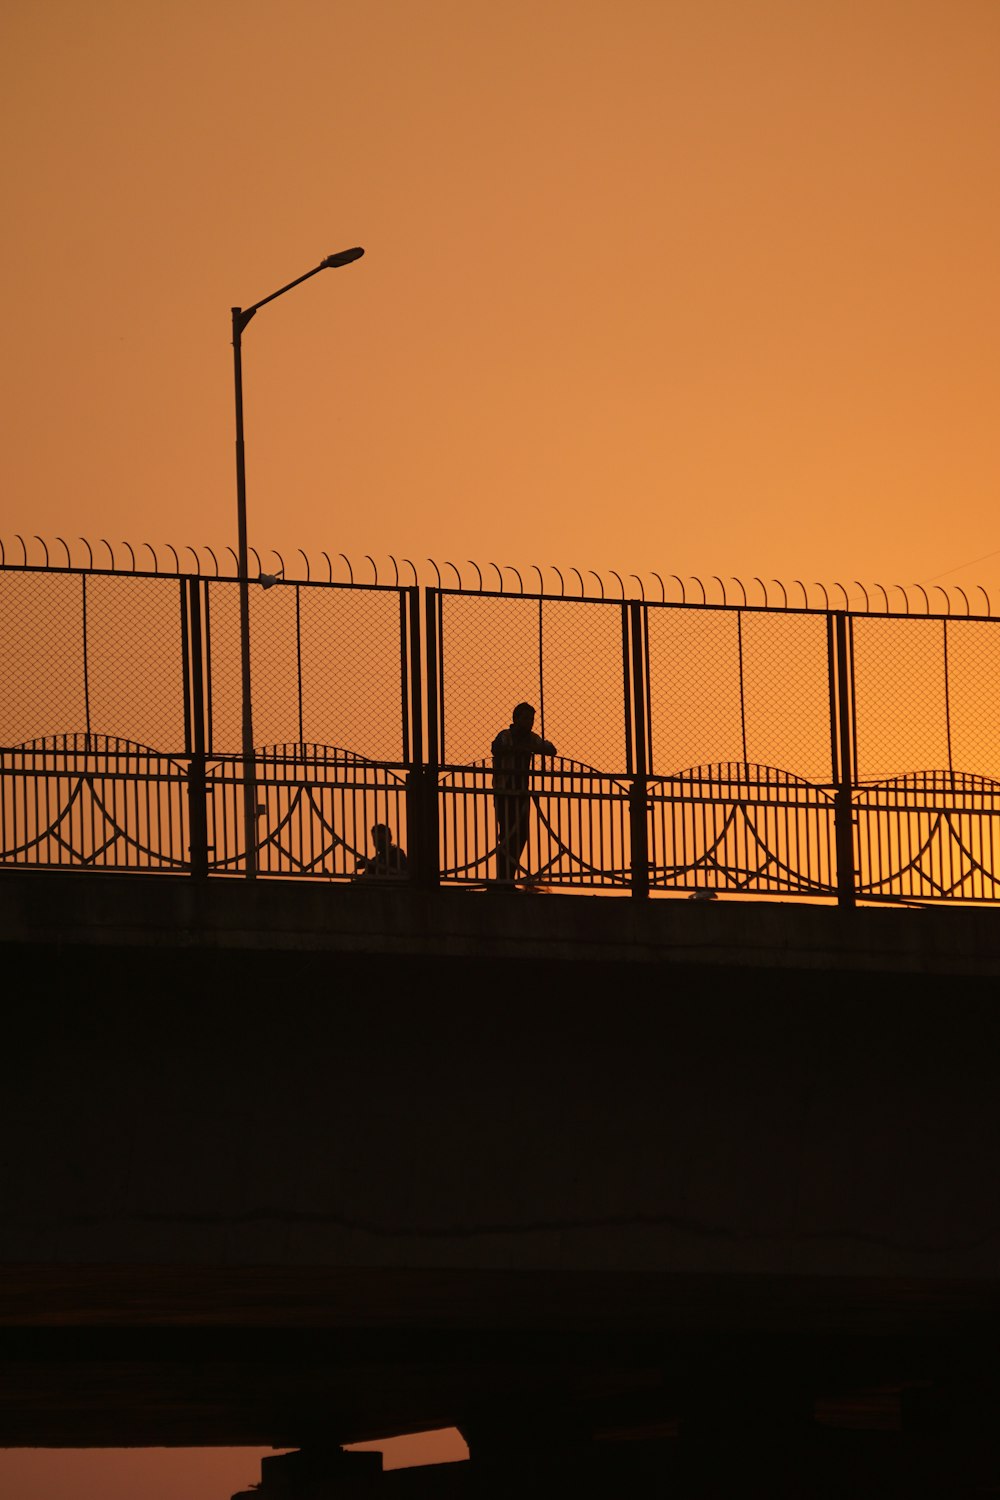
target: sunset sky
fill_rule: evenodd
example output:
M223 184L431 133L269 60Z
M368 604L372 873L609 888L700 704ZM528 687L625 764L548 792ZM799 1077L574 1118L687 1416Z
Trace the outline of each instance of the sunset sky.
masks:
M4 159L2 536L235 546L231 306L256 302L342 247L364 245L364 260L315 278L260 313L245 333L249 540L260 549L455 561L662 573L1000 585L998 382L1000 371L1000 4L995 0L367 0L7 0L3 28ZM28 1491L22 1456L18 1494L40 1500L77 1500L95 1493L92 1468ZM208 1454L175 1491L187 1500L228 1500ZM102 1480L106 1500L153 1492L119 1476Z
M504 564L836 580L987 582L1000 575L996 524L1000 225L1000 7L992 0L643 0L405 0L76 1L7 5L4 45L6 132L4 535L227 545L235 540L230 306L256 302L342 247L364 245L365 260L316 278L263 311L245 333L249 539L260 548Z

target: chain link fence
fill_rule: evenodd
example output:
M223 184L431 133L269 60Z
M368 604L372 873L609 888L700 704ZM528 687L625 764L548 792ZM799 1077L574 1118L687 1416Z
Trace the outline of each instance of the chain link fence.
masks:
M242 791L242 692L239 584L232 580L77 570L0 568L0 645L6 670L0 698L0 860L6 863L97 868L244 871L247 839ZM411 682L405 589L295 585L250 589L250 655L259 808L254 840L262 873L349 876L370 850L372 825L391 822L399 838L407 833L403 777L386 769L412 757Z
M297 743L335 746L374 761L400 762L407 758L404 693L405 651L399 592L392 590L292 584L249 591L254 743L260 747ZM237 753L241 746L241 680L238 583L212 580L207 585L210 650L211 748L218 753Z
M853 620L853 666L854 672L857 779L864 783L896 777L909 771L948 769L950 764L943 621L928 619L885 619L866 617Z
M303 742L338 746L370 761L401 762L409 758L405 741L404 674L407 670L405 632L401 614L402 596L394 591L315 587L300 589Z
M1000 630L992 622L950 619L942 631L942 650L946 653L948 733L951 751L950 770L987 776L1000 780Z
M823 784L831 779L830 699L826 616L653 606L648 611L652 768L659 774L670 775L701 766L741 762L777 768Z
M0 694L0 744L14 746L62 733L89 729L85 680L84 592L86 575L0 570L0 660L3 664L2 690Z
M625 769L625 720L622 673L622 626L620 606L597 602L442 593L441 598L441 759L444 764L471 765L488 758L494 736L510 724L513 707L524 700L536 707L535 731L555 744L561 756L614 774Z
M181 607L179 580L115 575L0 571L0 645L6 680L0 700L0 743L16 744L52 735L78 732L126 738L168 754L183 753L185 747Z
M856 617L853 621L853 661L855 700L857 779L864 783L893 779L916 772L941 771L1000 777L1000 622L982 620Z
M486 594L372 585L291 583L249 589L255 795L244 797L239 584L221 578L10 566L0 568L0 646L5 667L0 702L0 863L245 874L248 817L259 874L349 880L371 854L375 827L386 826L424 883L487 884L502 877L560 889L779 894L843 899L996 901L1000 895L1000 621ZM535 729L558 747L530 769L512 853L499 830L513 824L494 797L490 745L520 700L536 707ZM431 730L438 732L436 767L426 765Z
M177 579L95 575L86 578L86 653L90 732L132 740L166 754L182 754L185 748L184 665L182 646L182 595Z

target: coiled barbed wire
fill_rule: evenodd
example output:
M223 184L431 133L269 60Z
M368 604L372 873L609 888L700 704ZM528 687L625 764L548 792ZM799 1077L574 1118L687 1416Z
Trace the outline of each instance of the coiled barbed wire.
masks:
M934 585L869 582L853 579L851 583L791 580L791 589L781 579L753 576L748 583L736 575L689 575L588 570L529 562L527 585L523 568L508 562L465 560L464 565L427 558L424 578L415 562L387 553L381 565L371 553L362 555L371 577L344 552L319 552L326 568L317 567L304 549L298 547L293 577L280 551L268 549L278 564L265 566L257 549L248 548L251 582L372 588L431 587L446 593L515 598L577 599L616 604L631 602L705 608L829 613L833 610L862 615L951 618L994 618L991 595L985 586ZM57 535L52 545L37 533L28 539L17 532L10 542L0 537L0 568L9 571L87 572L125 576L186 577L238 581L239 565L236 550L227 545L220 554L207 545L138 542L100 538L96 549L85 536L69 540ZM410 571L410 583L401 577L400 562ZM830 597L837 590L842 603Z

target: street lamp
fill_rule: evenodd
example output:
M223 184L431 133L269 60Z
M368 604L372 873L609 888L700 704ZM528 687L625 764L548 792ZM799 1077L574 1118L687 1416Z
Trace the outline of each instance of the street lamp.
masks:
M236 426L236 461L237 499L242 719L241 724L241 744L243 768L246 874L249 879L256 876L256 787L251 692L249 617L249 595L242 372L242 332L258 310L324 269L344 266L360 258L365 253L361 246L328 255L319 265L248 308L232 307Z

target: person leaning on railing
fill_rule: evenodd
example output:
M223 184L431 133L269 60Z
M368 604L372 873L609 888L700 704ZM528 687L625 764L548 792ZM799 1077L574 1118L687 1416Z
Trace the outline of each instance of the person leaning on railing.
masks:
M531 804L529 777L535 754L556 755L555 745L533 732L535 709L531 704L521 702L514 709L510 726L497 734L492 743L494 802L497 826L498 881L513 883L520 866L521 857L528 838Z

